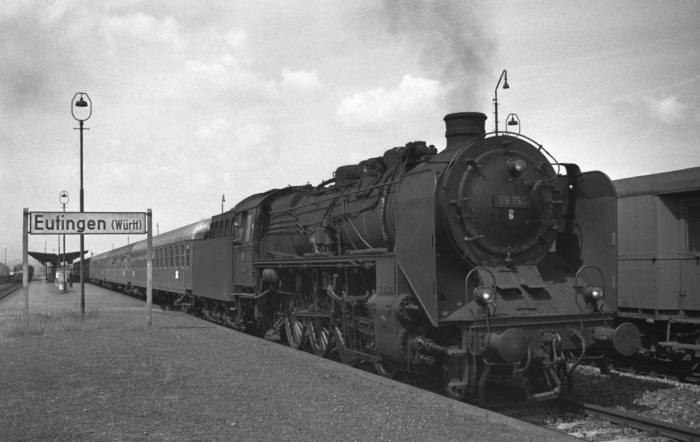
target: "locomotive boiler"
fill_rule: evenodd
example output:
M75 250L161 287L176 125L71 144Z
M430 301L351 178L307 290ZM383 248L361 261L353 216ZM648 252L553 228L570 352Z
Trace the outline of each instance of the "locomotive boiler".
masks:
M291 186L248 197L228 212L212 217L210 236L193 246L192 290L181 302L208 317L240 329L259 329L268 339L285 339L298 349L308 342L315 353L324 357L335 348L344 363L372 362L379 373L390 377L405 372L440 376L450 397L485 399L485 381L497 377L519 382L533 399L555 397L582 358L601 358L603 367L608 350L629 356L640 346L639 330L630 323L614 324L613 315L617 302L616 192L610 180L601 172L582 173L576 165L557 162L542 146L521 134L484 132L485 114L465 112L446 115L446 147L440 151L421 140L386 150L382 156L338 168L332 178L316 186Z

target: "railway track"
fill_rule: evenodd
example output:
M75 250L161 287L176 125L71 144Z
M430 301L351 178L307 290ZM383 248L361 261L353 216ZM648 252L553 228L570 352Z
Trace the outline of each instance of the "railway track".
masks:
M700 441L700 430L681 426L671 423L653 419L638 415L614 409L568 399L559 399L559 402L564 404L569 407L577 408L589 415L608 421L615 423L624 427L631 428L649 433L653 436L659 436L681 441Z
M693 384L700 384L700 364L696 356L695 360L667 362L665 361L653 363L644 361L643 360L634 362L611 359L610 361L613 367L618 371L633 374L637 374L664 379L672 379Z
M654 440L700 441L700 430L682 426L615 409L565 398L540 404L527 403L523 394L518 400L521 395L508 386L492 383L498 397L503 395L503 399L497 400L500 404L486 405L486 409L537 425L542 426L586 440L605 441L623 440L627 441L644 440L651 438L667 438ZM403 375L393 379L405 384L445 396L440 383L417 376ZM373 364L361 363L356 368L368 372L374 373ZM327 358L342 363L336 351L331 351ZM231 328L224 324L201 318L225 328ZM559 415L566 424L556 424ZM309 348L301 350L312 352ZM593 429L580 430L581 427ZM167 309L163 304L162 308Z
M20 284L14 283L10 283L12 284L0 284L0 300L13 293L17 290L23 286Z

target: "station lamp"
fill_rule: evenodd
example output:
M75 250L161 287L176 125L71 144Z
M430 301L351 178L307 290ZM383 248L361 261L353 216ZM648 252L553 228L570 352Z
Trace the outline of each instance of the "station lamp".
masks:
M84 198L83 175L83 140L84 122L90 118L92 113L92 103L90 98L87 93L81 92L77 92L73 98L71 104L71 111L73 118L79 122L79 128L75 128L80 131L80 212L84 213ZM85 303L84 280L83 268L84 260L83 256L84 244L84 234L80 233L80 275L81 295L80 302L82 315L85 315ZM85 97L87 101L83 98Z
M504 69L497 83L495 90L494 104L495 110L494 112L495 116L495 129L496 135L498 132L498 123L499 125L498 116L498 107L497 94L498 88L502 80L504 80L503 89L509 89L509 86L507 78L507 71Z

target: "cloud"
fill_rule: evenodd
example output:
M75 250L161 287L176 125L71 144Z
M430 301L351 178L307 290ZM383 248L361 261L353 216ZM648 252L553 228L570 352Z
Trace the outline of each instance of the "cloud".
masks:
M223 131L225 131L229 128L230 124L229 122L222 118L216 118L207 124L200 126L196 133L196 136L202 139L209 140L214 138Z
M230 144L237 152L241 153L244 160L253 158L259 161L261 160L266 163L274 162L279 157L279 146L275 139L275 130L270 124L250 124L239 127L233 132L233 139Z
M405 75L396 89L390 90L379 88L368 91L357 93L349 97L342 99L337 110L337 115L342 123L351 126L380 125L393 122L400 116L425 107L433 107L436 102L444 98L446 91L440 81L421 78L415 78L410 75Z
M247 32L243 29L236 28L232 28L224 34L224 39L231 47L235 48L241 46L248 36Z
M317 71L307 71L303 70L293 71L286 69L283 69L281 74L282 78L281 86L285 89L300 90L304 91L317 89L320 85Z
M108 41L121 41L124 36L134 39L149 43L154 41L176 47L183 47L183 41L179 35L179 25L173 17L166 17L160 20L150 15L140 12L116 17L110 17L103 19L101 29Z
M253 72L238 63L231 57L223 57L220 61L207 62L195 59L186 61L183 68L171 81L172 85L169 89L174 97L191 96L200 97L225 97L233 94L239 96L257 97L268 93L269 86L266 82L259 80Z
M683 103L680 102L676 96L668 96L662 98L656 99L648 97L644 97L643 100L647 110L652 116L667 124L678 124L683 122L686 118L689 107Z
M268 124L250 124L239 127L235 130L233 143L244 146L247 148L257 148L271 143L271 139L274 129Z

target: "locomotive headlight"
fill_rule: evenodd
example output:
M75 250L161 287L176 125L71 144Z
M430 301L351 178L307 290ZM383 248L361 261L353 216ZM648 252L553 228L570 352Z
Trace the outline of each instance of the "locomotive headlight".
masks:
M585 286L583 290L583 294L584 298L590 301L599 301L604 297L604 293L602 289L598 286L593 284L590 284Z
M477 303L483 306L493 303L495 299L495 292L490 288L481 286L474 289L474 297Z
M523 160L519 158L514 158L507 161L507 168L510 173L514 175L518 175L524 172L527 168L527 163Z

